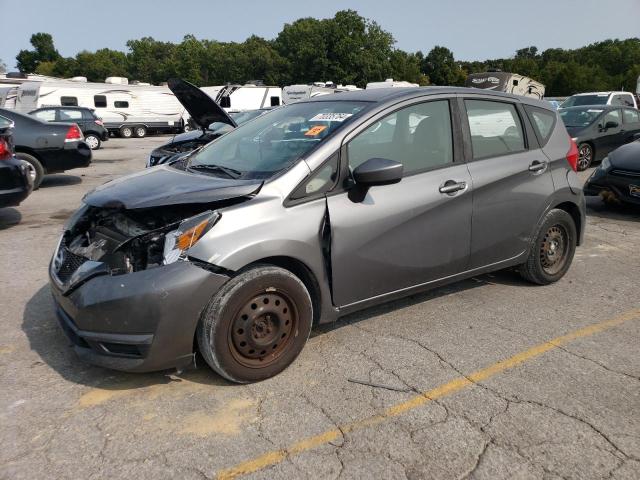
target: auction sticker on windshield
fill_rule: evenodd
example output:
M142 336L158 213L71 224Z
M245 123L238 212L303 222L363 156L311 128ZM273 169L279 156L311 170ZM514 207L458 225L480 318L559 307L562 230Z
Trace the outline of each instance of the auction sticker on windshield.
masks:
M315 116L308 121L317 121L338 122L342 122L353 115L350 113L320 113Z
M318 125L309 129L304 135L307 136L316 136L320 134L322 132L327 129L327 126L322 125Z

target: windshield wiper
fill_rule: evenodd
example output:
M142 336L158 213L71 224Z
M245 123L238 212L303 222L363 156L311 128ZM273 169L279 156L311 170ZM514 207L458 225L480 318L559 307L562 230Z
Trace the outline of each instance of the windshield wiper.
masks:
M228 167L212 164L197 164L195 165L190 165L189 168L193 170L217 171L222 172L228 176L229 178L236 179L240 178L243 173L239 171Z

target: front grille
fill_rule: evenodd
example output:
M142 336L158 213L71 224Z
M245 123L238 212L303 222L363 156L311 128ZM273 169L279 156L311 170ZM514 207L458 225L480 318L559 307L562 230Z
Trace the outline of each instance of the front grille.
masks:
M632 177L636 177L634 178L640 177L640 172L630 171L618 169L615 169L610 172L610 174L619 176Z
M64 283L68 281L74 272L88 260L73 253L67 249L64 239L63 239L60 244L59 250L55 256L63 255L59 263L54 265L59 266L56 272L59 280Z

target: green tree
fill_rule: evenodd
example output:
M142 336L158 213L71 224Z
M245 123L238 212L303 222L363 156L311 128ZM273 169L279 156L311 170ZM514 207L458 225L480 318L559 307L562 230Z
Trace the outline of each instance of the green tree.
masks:
M464 83L465 74L460 67L455 61L453 52L447 48L442 46L435 46L427 55L424 59L423 64L423 71L429 78L431 83L435 85L460 85Z
M41 62L53 62L58 60L61 56L55 48L52 36L50 34L41 32L32 35L30 39L33 50L21 50L16 57L18 69L24 73L34 73Z

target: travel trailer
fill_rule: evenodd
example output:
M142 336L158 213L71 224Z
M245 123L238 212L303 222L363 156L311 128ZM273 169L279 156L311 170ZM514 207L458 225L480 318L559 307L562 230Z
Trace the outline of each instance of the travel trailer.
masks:
M489 71L489 72L469 74L465 86L469 87L492 90L540 99L544 98L545 89L544 85L528 77L512 73L497 71Z
M298 101L323 95L332 94L348 91L361 90L354 85L336 85L331 82L315 82L312 84L300 84L287 86L283 88L282 98L284 104L290 104Z
M228 112L236 112L250 110L256 110L278 106L282 104L282 90L280 87L251 84L237 85L213 86L201 87L201 90L215 100L217 104L223 108Z
M143 137L148 133L158 132L175 133L183 131L185 115L185 109L167 87L155 86L127 85L126 80L120 77L108 77L105 83L87 83L85 77L76 79L55 81L27 82L18 85L13 108L21 112L27 113L37 108L48 106L79 106L94 109L97 115L102 118L105 126L110 132L126 138L133 137Z
M366 89L386 88L398 88L415 87L419 87L419 84L413 83L406 81L396 81L390 77L383 82L370 82L366 84Z

